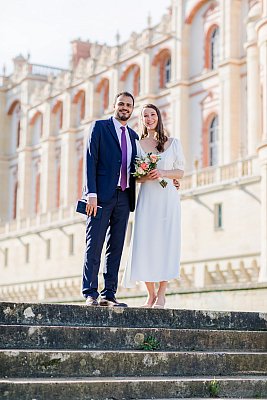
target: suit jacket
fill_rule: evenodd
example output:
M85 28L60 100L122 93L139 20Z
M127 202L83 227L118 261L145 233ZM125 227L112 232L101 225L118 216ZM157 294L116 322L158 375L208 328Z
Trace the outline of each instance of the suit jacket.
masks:
M85 184L83 192L85 196L91 193L96 193L99 202L107 202L111 200L116 190L120 173L122 157L120 145L112 118L105 120L97 120L91 134L88 139L86 152L85 173ZM129 186L130 185L129 191L130 211L134 211L135 207L135 178L131 175L135 171L134 167L134 163L137 151L136 146L136 142L139 138L135 131L128 127L132 147L131 170Z

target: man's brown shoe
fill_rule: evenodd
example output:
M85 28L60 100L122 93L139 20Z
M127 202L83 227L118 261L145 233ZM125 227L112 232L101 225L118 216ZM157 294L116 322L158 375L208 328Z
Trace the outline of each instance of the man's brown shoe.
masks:
M86 299L86 305L89 306L99 306L99 303L98 303L97 299L94 298L90 296L89 295Z

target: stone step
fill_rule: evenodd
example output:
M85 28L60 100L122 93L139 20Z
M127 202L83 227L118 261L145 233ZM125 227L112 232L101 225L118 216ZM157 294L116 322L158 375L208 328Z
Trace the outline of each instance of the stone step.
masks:
M0 350L0 378L45 377L110 377L123 376L127 377L140 376L161 376L226 375L238 375L243 374L250 375L267 375L267 353L258 353L248 352L244 353L222 352L156 352L134 351L85 351L19 350Z
M21 380L17 379L7 380L0 380L0 395L1 400L79 400L103 400L154 399L177 399L181 398L194 399L215 397L219 398L246 399L267 399L267 382L266 377L250 377L242 376L238 378L226 377L216 377L215 382L213 376L199 377L161 377L159 376L152 379L147 377L139 378L129 378L125 379L120 377L111 379L95 378L91 379L87 378L81 379L29 379Z
M88 307L82 306L51 304L42 304L12 303L2 302L0 305L0 324L53 325L85 326L134 327L152 327L165 328L188 329L210 329L233 330L243 330L260 331L267 330L267 314L252 312L222 312L204 311L160 309L128 308Z
M118 349L123 350L132 350L145 349L149 350L188 351L225 351L229 350L240 351L267 351L267 332L261 331L233 331L174 329L152 328L111 328L107 327L103 328L99 327L77 327L18 325L0 325L0 349L55 349L114 350Z

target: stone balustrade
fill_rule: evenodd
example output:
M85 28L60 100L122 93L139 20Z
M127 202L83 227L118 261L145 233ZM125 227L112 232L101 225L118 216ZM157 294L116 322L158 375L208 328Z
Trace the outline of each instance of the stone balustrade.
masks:
M210 167L193 171L193 173L185 175L181 182L181 196L186 196L194 190L201 188L201 189L208 190L221 184L230 185L242 183L242 181L247 182L248 179L255 180L259 180L260 176L259 172L258 161L256 157L252 157L247 159L242 160L226 165L215 167ZM66 208L60 208L44 214L40 214L23 219L19 219L0 224L0 240L8 235L18 235L23 231L27 232L46 227L52 227L53 225L60 224L64 225L67 219L70 222L75 222L84 221L84 219L75 212L74 205Z
M260 253L256 253L245 256L239 256L229 257L207 260L184 262L181 263L180 279L172 280L169 284L168 292L177 293L190 290L206 290L245 287L250 287L258 283ZM11 284L0 285L0 301L28 301L51 302L55 301L59 302L78 301L82 301L81 290L81 275L67 277ZM139 296L146 293L143 283L138 283L135 288L131 289L119 288L120 297L130 297ZM119 281L121 281L122 272L121 270Z
M246 179L259 180L260 174L257 157L251 157L246 159L240 160L226 165L209 167L200 170L196 169L190 174L186 174L182 180L181 183L182 194L185 194L189 191L199 188L217 186L222 184L226 185L236 183L242 183L242 181L248 181Z

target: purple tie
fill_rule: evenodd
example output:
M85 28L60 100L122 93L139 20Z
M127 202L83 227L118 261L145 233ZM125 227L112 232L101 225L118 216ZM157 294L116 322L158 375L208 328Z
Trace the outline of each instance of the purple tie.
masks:
M123 126L119 128L122 130L121 139L121 148L122 154L121 173L121 183L120 185L123 191L126 189L127 185L127 146L125 130L126 128Z

